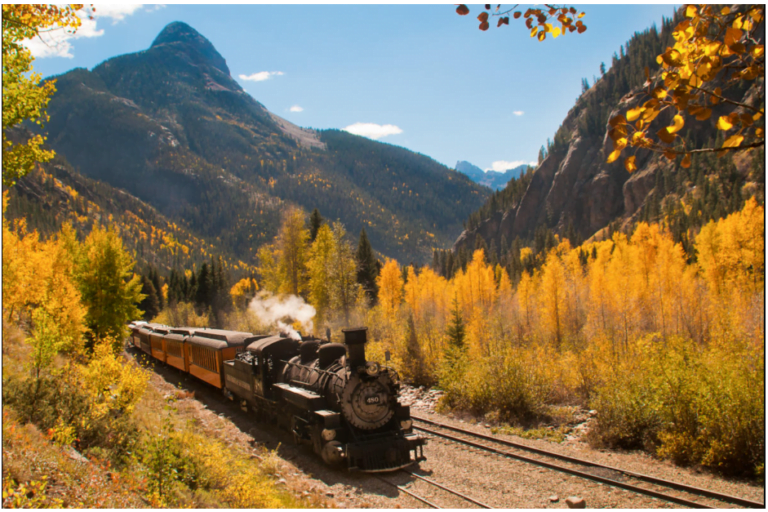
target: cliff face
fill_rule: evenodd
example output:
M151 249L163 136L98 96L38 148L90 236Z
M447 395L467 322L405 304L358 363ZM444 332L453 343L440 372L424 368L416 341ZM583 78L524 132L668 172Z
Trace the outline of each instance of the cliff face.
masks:
M561 235L567 232L581 239L591 238L612 223L627 227L642 217L647 219L650 211L658 217L661 206L673 196L678 205L683 196L695 197L705 202L718 200L704 197L701 190L695 191L703 174L710 184L716 174L721 194L732 208L747 191L756 188L749 183L759 179L747 163L761 157L741 152L727 156L695 159L695 169L666 187L658 186L660 181L680 173L679 162L671 162L661 155L647 150L628 149L616 162L609 164L605 162L614 145L607 135L607 121L614 115L640 105L649 98L642 91L643 67L658 68L652 60L666 44L672 24L667 22L660 34L654 28L635 36L627 45L627 55L615 60L611 69L579 98L564 120L546 157L536 169L521 199L503 208L495 209L488 202L475 216L453 246L453 250L473 249L480 235L489 247L492 241L504 251L503 240L531 240L538 228L545 227ZM701 122L690 119L685 128L689 147L719 146L716 120L732 109L722 103L715 108L709 120ZM752 105L764 104L764 79L760 78L742 88L732 87L728 92L730 99ZM670 124L674 113L666 111L657 118L653 131ZM624 168L624 158L635 154L637 170L630 174ZM730 170L722 177L726 166Z

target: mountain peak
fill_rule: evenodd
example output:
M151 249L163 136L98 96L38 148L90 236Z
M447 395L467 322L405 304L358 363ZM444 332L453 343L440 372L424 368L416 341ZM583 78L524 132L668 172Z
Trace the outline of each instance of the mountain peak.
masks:
M216 68L229 76L230 72L225 60L210 42L196 30L184 22L177 21L169 24L161 31L152 44L151 48L166 46L192 54L197 54L198 58L208 64Z

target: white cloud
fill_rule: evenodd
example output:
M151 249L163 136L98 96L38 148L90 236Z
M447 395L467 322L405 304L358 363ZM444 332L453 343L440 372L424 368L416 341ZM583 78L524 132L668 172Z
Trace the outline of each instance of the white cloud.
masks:
M394 125L389 124L385 125L380 125L372 123L356 123L343 128L343 130L353 134L367 137L373 139L378 139L390 135L402 134L402 129Z
M247 75L240 74L239 77L241 80L248 81L256 81L254 82L264 81L269 79L273 76L281 76L285 74L281 71L277 71L271 72L267 71L263 71Z
M520 116L524 115L524 111L513 111L513 114L517 116Z
M290 107L289 111L292 112L302 112L304 109L298 105L294 105Z
M513 161L495 161L491 164L491 168L487 169L486 168L486 172L491 170L499 172L503 172L507 170L515 168L522 165L529 165L534 167L538 165L538 162Z
M137 11L142 8L142 4L94 4L94 16L98 18L111 18L114 24L133 14ZM148 10L156 10L156 6L148 6Z
M23 42L35 58L58 57L73 58L72 50L73 50L72 40L77 39L99 37L104 34L104 29L97 29L97 21L102 18L108 18L113 20L113 24L123 20L143 7L139 4L106 4L96 5L94 11L87 7L77 12L81 20L81 25L74 34L68 29L57 28L43 32L37 37Z

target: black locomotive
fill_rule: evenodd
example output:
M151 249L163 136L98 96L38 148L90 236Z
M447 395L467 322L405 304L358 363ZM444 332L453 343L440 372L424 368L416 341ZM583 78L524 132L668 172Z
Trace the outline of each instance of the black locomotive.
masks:
M413 432L409 407L400 405L397 398L400 383L398 373L393 369L365 359L366 328L344 329L344 345L314 338L295 339L285 334L255 336L249 333L195 328L175 328L152 324L132 325L134 345L156 358L223 390L224 394L261 420L276 423L292 432L296 442L310 444L326 463L366 472L392 471L424 460L423 449L426 439Z

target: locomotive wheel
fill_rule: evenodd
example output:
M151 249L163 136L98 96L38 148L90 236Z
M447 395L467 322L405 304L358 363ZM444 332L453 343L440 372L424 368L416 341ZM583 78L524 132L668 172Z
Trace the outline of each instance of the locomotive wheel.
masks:
M322 458L327 464L332 465L340 465L343 461L342 448L342 444L337 441L330 441L323 446L321 453Z

